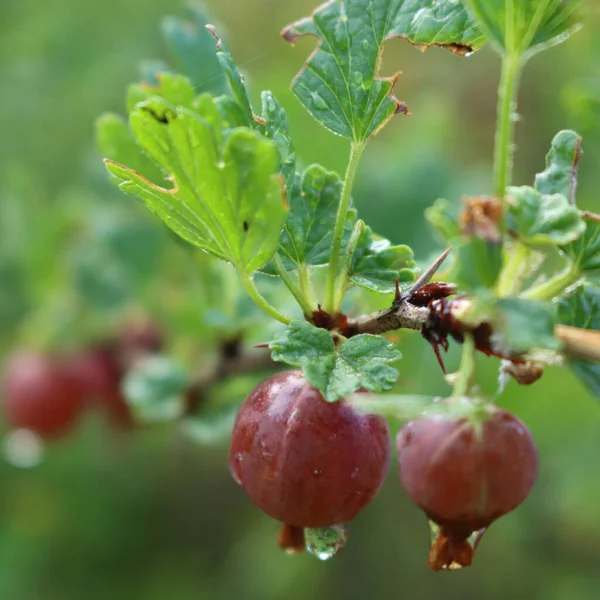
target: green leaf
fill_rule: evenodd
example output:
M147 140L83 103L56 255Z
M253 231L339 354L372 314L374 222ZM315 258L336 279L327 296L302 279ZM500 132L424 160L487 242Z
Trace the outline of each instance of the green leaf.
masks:
M389 240L373 236L370 226L364 226L360 235L350 268L349 275L351 281L355 284L379 293L394 293L397 279L400 284L409 284L415 281L415 277L413 269L415 265L412 249L404 245L392 246Z
M425 210L425 217L431 227L441 238L445 242L452 241L460 236L460 232L458 223L459 219L457 210L447 199L440 198L430 207Z
M239 407L238 405L229 405L216 408L212 406L210 410L202 410L199 414L186 418L183 424L184 430L192 440L201 445L211 445L216 444L228 438L231 434Z
M239 125L243 124L257 130L268 138L274 140L277 146L279 154L279 172L283 175L289 193L295 182L295 165L296 159L294 147L289 134L289 128L286 113L270 91L264 91L261 96L262 102L262 116L256 116L253 111L245 81L231 54L227 49L222 39L218 36L214 27L206 26L216 40L217 58L224 72L237 106L235 110L230 102L226 110L231 115L235 113L235 122Z
M275 339L270 345L273 360L301 368L308 382L319 390L327 401L335 401L362 388L375 392L389 390L398 377L398 371L387 364L399 360L401 355L390 342L380 336L368 335L358 335L343 343L337 351L330 333L323 329L317 328L304 321L293 321L288 328Z
M225 82L223 70L215 55L213 39L206 29L207 21L206 17L198 7L191 4L186 7L190 18L186 19L170 16L162 20L161 31L176 70L189 78L197 92L206 92L216 95L224 92Z
M184 368L170 358L165 356L154 355L139 361L125 376L122 386L123 392L136 417L142 421L152 422L172 420L180 416L183 410L186 390L189 384L187 374Z
M455 261L451 276L461 289L475 293L487 289L492 289L495 285L503 266L503 251L500 232L497 225L493 223L488 224L495 229L491 233L497 232L497 239L483 239L474 233L470 234L461 232L461 216L457 208L445 199L439 199L425 211L425 217L444 243L448 243L452 246L454 251ZM463 206L463 211L469 211L468 203Z
M574 263L579 272L588 280L594 283L600 284L600 222L592 218L584 218L585 224L585 231L578 239L564 247L562 249Z
M138 197L176 233L190 243L234 265L240 273L251 274L266 263L276 251L286 212L281 184L277 174L277 151L273 142L246 128L233 129L225 139L218 112L214 104L201 115L182 107L173 107L162 99L156 98L139 105L130 116L130 125L141 147L169 174L173 187L168 189L155 184L129 168L107 160L108 170L121 180L120 188L127 193Z
M475 292L485 289L492 289L495 285L503 266L503 251L501 243L492 243L475 236L470 236L455 244L456 260L451 276L461 289L466 291Z
M563 245L573 241L580 237L585 229L585 225L577 208L570 204L567 198L561 194L543 195L534 188L527 186L506 188L509 198L507 204L505 219L507 229L523 243L529 246Z
M280 165L279 170L286 182L286 186L289 194L291 193L296 183L296 156L295 149L289 134L289 128L287 116L283 108L270 91L263 91L261 95L262 105L262 118L264 121L264 125L259 123L259 130L266 137L275 141L279 152L279 161Z
M287 270L292 270L302 265L309 266L318 266L327 264L330 254L337 209L341 195L342 182L337 174L329 171L318 165L314 165L307 168L302 176L300 185L289 198L290 208L281 236L279 253ZM351 220L355 221L355 213L353 210L349 216Z
M521 354L531 350L541 349L556 350L561 349L561 344L554 334L554 329L556 322L555 311L552 306L545 303L516 298L505 298L479 297L474 299L470 308L465 316L460 318L474 326L484 322L490 324L494 332L492 340L496 349L506 354Z
M331 0L318 7L311 17L297 21L284 30L283 37L291 43L306 35L313 35L319 39L318 50L311 55L291 87L301 102L320 123L335 133L360 143L375 135L397 111L406 112L406 107L391 95L397 76L381 78L379 72L384 42L398 36L424 49L433 46L441 46L457 54L467 55L485 41L473 21L460 4L453 0Z
M196 96L192 83L185 77L180 75L168 73L160 73L156 75L157 84L155 85L146 82L133 84L129 86L127 94L127 109L129 113L136 109L137 105L153 98L161 98L173 106L180 106L191 109L193 106Z
M216 56L226 77L234 97L241 108L246 120L246 125L251 126L256 120L245 84L244 79L231 54L220 37L219 37L214 26L208 25L207 28L216 40L216 44L217 52Z
M537 53L562 42L580 28L576 14L581 2L577 0L462 0L465 5L475 18L477 23L486 34L493 45L501 54L509 54L527 59Z
M584 329L600 330L600 289L585 284L579 286L558 301L558 319L563 324ZM568 364L595 397L600 399L600 364L577 360Z
M582 139L575 131L565 130L558 133L553 139L551 148L546 159L546 170L536 176L535 181L535 188L543 195L562 194L575 206L575 195L577 183L577 167L582 155L581 143Z
M121 164L125 164L148 179L160 182L163 178L163 174L153 161L144 153L136 142L126 121L116 114L106 113L96 120L96 142L102 155Z

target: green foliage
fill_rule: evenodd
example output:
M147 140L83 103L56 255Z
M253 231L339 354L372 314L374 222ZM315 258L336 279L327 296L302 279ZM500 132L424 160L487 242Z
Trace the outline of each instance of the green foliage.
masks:
M600 331L600 290L590 285L580 285L558 301L558 318L561 323L578 328ZM573 360L568 364L595 397L600 399L600 364L578 360Z
M539 52L562 42L581 27L577 19L577 11L580 4L580 0L542 0L535 2L528 0L464 0L464 4L472 13L478 24L486 34L494 47L502 54L528 58Z
M465 321L475 325L484 322L491 324L494 334L494 344L506 354L519 354L538 349L558 350L562 347L560 341L554 336L554 329L556 321L555 312L548 304L516 298L503 298L482 297L474 299L471 307L465 317Z
M600 222L593 218L587 218L585 221L585 230L582 236L570 244L564 247L563 250L572 261L574 267L583 276L590 281L594 283L600 283Z
M337 209L340 199L342 184L338 175L316 165L307 168L302 176L300 185L294 194L289 198L290 210L282 231L279 252L285 267L289 270L304 266L318 266L328 264ZM354 221L356 212L352 210L347 219Z
M361 144L377 133L396 112L406 110L391 94L396 78L381 78L379 72L384 41L400 36L424 50L432 45L444 47L457 54L469 54L483 42L483 38L460 4L452 0L424 0L418 3L410 0L334 0L319 7L311 17L297 21L284 30L283 36L292 43L302 36L312 35L318 38L319 46L294 81L292 88L301 102L318 121L333 132Z
M476 236L466 236L455 244L456 252L456 263L452 273L454 281L459 285L462 290L473 292L477 292L485 289L490 290L495 286L503 266L503 248L501 243L491 242Z
M192 244L233 264L240 273L250 274L265 264L275 252L286 211L283 202L281 185L276 174L277 152L274 144L248 128L239 128L225 134L223 123L214 102L197 103L198 112L179 106L175 108L164 100L156 98L141 104L130 114L130 124L139 144L170 176L173 186L169 189L159 186L128 168L107 160L108 170L121 180L120 188L127 193L141 198L173 231Z
M174 67L176 71L185 75L192 83L197 93L208 92L218 94L224 92L223 70L214 53L214 45L211 37L206 30L207 21L205 16L198 6L189 3L187 7L189 19L173 16L167 17L162 21L161 30Z
M506 215L506 227L521 242L531 247L554 245L564 245L577 239L584 231L585 225L576 207L572 205L564 195L560 194L544 195L534 188L527 186L520 187L509 187L507 191L508 197Z
M575 204L575 195L577 183L577 167L582 155L581 144L582 138L574 131L565 130L558 133L553 139L551 147L546 159L546 170L535 176L535 188L543 195L561 194L568 198L571 204Z
M456 259L452 273L452 278L463 290L476 293L482 290L491 290L495 285L502 269L504 260L502 238L497 224L491 223L491 228L489 239L485 239L475 233L461 232L460 214L446 199L439 199L425 211L425 216L431 226L445 244L449 244L453 247Z
M123 392L136 417L141 421L150 422L156 422L174 419L180 415L184 407L185 394L189 385L188 376L184 368L170 357L157 355L148 357L138 363L128 371L122 385Z
M387 364L399 360L402 354L389 342L380 336L366 335L359 335L340 343L337 349L331 334L304 321L293 321L287 330L278 335L270 345L273 360L301 368L307 380L320 391L327 401L335 401L362 388L375 392L389 390L398 377L398 372Z
M364 226L357 241L357 245L354 251L348 274L351 281L355 284L379 293L394 293L397 281L402 286L414 282L414 269L415 264L412 251L409 247L404 245L392 246L389 240L374 236L370 227Z

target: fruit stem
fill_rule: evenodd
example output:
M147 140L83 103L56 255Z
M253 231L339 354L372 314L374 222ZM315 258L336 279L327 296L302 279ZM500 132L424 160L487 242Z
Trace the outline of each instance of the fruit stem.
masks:
M574 284L580 279L581 275L575 265L574 264L550 279L528 289L519 295L520 297L528 300L549 301L560 295L565 289Z
M253 301L267 314L278 321L288 326L292 322L292 318L286 315L271 305L258 289L252 277L247 274L240 273L240 279L246 291Z
M276 253L273 257L272 262L279 276L300 306L305 316L309 316L312 314L313 310L311 303L305 295L301 288L296 284L290 274L285 268L280 256Z
M512 296L519 292L523 283L529 272L529 264L532 252L530 248L516 240L513 245L509 247L508 254L508 258L503 267L496 285L497 296L502 297Z
M518 89L522 65L521 57L517 54L509 53L502 56L502 70L498 93L498 99L497 122L495 140L494 167L494 194L502 200L505 196L505 190L511 183L515 148L514 144L515 126L515 115Z
M300 287L304 296L308 301L310 305L316 307L318 303L316 298L310 277L309 268L307 265L301 264L298 271L298 275Z
M336 284L338 276L340 257L342 246L344 230L351 199L351 192L361 155L365 147L365 143L353 142L351 146L350 154L337 213L328 270L324 307L326 311L332 314L336 313L339 307L336 304Z
M335 303L336 313L340 310L342 303L344 294L348 280L357 246L364 228L364 224L362 220L358 220L349 239L344 255L341 260L340 265L340 270L336 284L335 295Z
M465 334L461 362L457 379L454 386L452 396L457 398L462 397L468 394L473 386L476 366L476 361L475 354L476 350L474 338L471 334Z

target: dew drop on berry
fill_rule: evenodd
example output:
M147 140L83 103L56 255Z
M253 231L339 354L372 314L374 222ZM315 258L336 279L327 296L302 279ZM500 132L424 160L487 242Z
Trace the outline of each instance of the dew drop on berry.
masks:
M339 525L335 526L316 528L306 528L304 531L306 551L324 561L334 557L345 545L347 538L347 530L342 526Z

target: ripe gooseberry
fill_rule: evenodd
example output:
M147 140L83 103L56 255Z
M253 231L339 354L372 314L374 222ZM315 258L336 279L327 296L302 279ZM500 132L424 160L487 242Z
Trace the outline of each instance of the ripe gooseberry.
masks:
M259 509L288 526L280 540L292 539L290 550L297 544L298 534L292 535L294 529L327 527L349 522L374 498L384 481L390 460L390 440L388 424L383 417L361 414L343 401L326 402L319 391L310 385L300 371L285 371L269 377L252 391L241 407L234 427L230 453L230 471Z
M101 345L78 351L69 356L67 362L67 367L78 382L85 399L94 407L105 413L111 425L117 428L124 429L130 428L133 424L133 418L130 410L120 390L122 371L116 357L114 348L110 345Z
M9 426L14 429L28 429L46 439L59 437L68 431L75 423L84 408L84 401L79 384L65 364L57 358L42 353L23 351L12 356L6 365L2 380L2 394L4 415Z
M538 455L534 440L526 426L516 417L504 410L488 405L477 409L470 417L456 418L449 415L428 416L410 422L401 429L397 437L400 479L409 496L437 526L429 558L429 566L435 570L445 568L454 569L470 565L474 550L485 530L492 522L511 511L524 501L533 487L538 471Z

